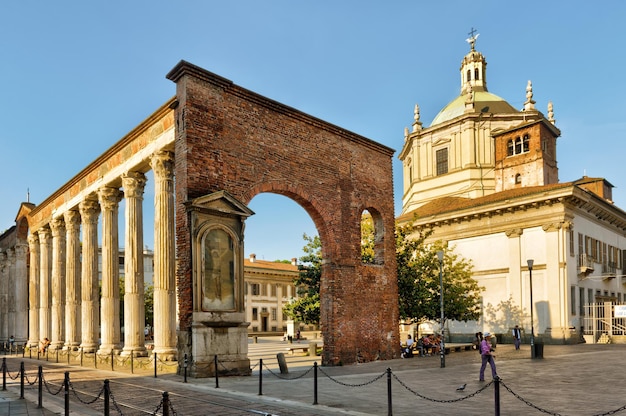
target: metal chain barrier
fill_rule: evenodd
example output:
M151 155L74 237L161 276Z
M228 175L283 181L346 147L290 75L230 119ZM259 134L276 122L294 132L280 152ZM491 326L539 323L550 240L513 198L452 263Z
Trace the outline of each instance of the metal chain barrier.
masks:
M561 414L549 411L545 409L539 407L535 405L515 392L504 383L505 382L500 381L500 384L510 393L516 398L524 403L530 407L531 407L543 413L555 416L561 416ZM614 414L612 413L603 413L606 414Z
M171 402L170 400L169 402L169 407L171 414L172 415L177 416L177 413L173 407L172 403Z
M63 389L63 384L60 385L58 390L56 392L52 392L50 389L50 387L51 383L48 383L44 376L44 374L42 371L41 375L43 383L45 387L48 392L49 393L54 396L58 395Z
M6 368L6 373L9 377L11 380L15 380L20 376L21 372L22 371L18 370L14 377L13 377L8 369L8 365Z
M318 367L318 370L324 375L331 380L338 384L349 387L360 387L372 384L377 381L384 377L387 373L386 371L381 374L370 381L363 383L357 384L353 384L345 383L332 377L325 372L324 371L321 367Z
M313 368L314 367L310 367L307 371L302 374L298 376L292 377L286 377L274 372L264 363L263 362L263 367L271 374L280 379L287 380L295 380L303 377L309 373Z
M462 401L470 398L475 396L484 391L492 385L494 381L488 383L475 392L467 395L463 397L455 399L447 399L449 400L437 399L431 398L423 395L414 390L399 379L396 375L392 373L393 376L396 381L407 390L416 396L423 399L434 402L439 403L452 403Z
M158 415L164 403L163 397L160 402L156 408L152 413L152 415Z
M104 391L104 385L98 393L93 399L93 400L88 401L84 400L79 396L77 391L74 387L70 380L69 385L70 389L75 397L79 400L78 401L86 405L92 404L93 403L100 399Z
M111 400L117 412L121 415L123 415L123 413L116 401L113 395L112 390L110 390L109 393L109 397Z
M39 376L39 374L37 374L37 375L33 381L31 382L28 377L28 375L25 370L24 372L24 376L26 383L32 386L33 385L38 382Z

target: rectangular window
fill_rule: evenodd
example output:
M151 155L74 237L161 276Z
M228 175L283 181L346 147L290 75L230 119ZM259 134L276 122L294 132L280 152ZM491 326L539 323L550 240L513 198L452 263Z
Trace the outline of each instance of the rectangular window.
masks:
M271 295L272 297L276 297L277 295L277 286L276 284L272 284L271 287Z
M579 233L578 234L578 251L579 255L585 253L584 248L584 238L583 234Z
M576 304L576 288L575 286L571 286L570 294L571 300L571 313L572 315L576 315L577 311Z
M252 320L254 321L258 320L258 308L252 308Z
M252 285L251 283L252 295L259 295L259 284L255 283L253 283Z
M571 257L574 257L575 255L575 247L574 236L574 232L573 228L570 228L569 231L569 253Z
M277 310L276 308L272 308L271 311L271 319L272 321L276 321L277 319Z
M449 149L445 148L436 151L436 175L440 175L448 173L448 150Z

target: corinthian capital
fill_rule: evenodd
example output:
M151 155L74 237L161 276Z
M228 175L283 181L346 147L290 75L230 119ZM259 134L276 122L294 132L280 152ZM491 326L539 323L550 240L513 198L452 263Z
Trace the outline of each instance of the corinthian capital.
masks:
M64 218L66 226L66 228L69 232L69 230L78 231L80 228L80 223L81 219L80 214L78 211L74 210L71 210L64 212Z
M97 224L100 211L100 206L95 196L91 195L89 197L79 203L79 209L83 223Z
M52 232L52 236L55 237L59 237L64 235L65 231L65 222L63 218L61 217L57 217L52 220L49 224Z
M128 172L122 175L122 183L124 191L124 196L127 198L142 198L145 184L146 182L146 178L144 174L140 172Z
M119 188L111 187L103 187L98 190L98 198L100 205L103 210L110 211L116 211L120 201L123 196L123 192Z
M150 160L150 165L155 174L156 179L170 180L173 178L174 168L174 153L167 151L159 151L152 156Z

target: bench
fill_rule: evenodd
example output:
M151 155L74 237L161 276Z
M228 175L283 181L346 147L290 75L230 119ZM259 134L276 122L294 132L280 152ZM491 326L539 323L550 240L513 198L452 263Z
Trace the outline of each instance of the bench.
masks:
M300 345L294 346L294 345L284 348L291 354L289 355L293 355L294 351L301 351L304 353L309 353L310 351L309 352L310 347L309 344L305 344L307 345ZM319 343L318 342L316 346L319 350L319 348L323 348L323 344ZM312 355L317 355L315 351Z
M309 352L309 346L307 345L305 346L298 346L286 347L286 350L290 352L289 353L293 355L294 351L301 351L304 353Z
M446 343L445 346L445 353L448 354L452 351L459 352L463 350L468 351L472 350L473 346L473 343Z

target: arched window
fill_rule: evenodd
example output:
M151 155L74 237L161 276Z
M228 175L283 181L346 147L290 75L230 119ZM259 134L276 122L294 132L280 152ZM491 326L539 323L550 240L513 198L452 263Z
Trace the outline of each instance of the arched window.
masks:
M471 71L469 68L467 71L467 80L468 82L471 81Z
M477 68L475 68L474 75L475 80L479 80L480 78L479 73L479 69Z
M529 152L529 135L527 134L526 133L523 137L523 152Z
M512 139L509 139L507 143L507 154L508 156L512 156L514 153L514 144Z
M384 251L383 242L384 230L382 217L376 209L370 208L363 211L361 215L361 259L364 264L384 264Z

